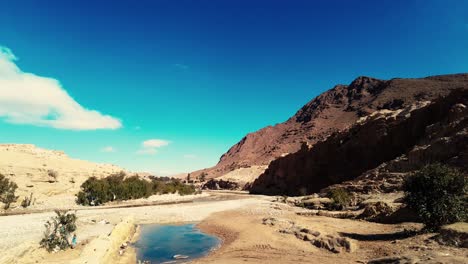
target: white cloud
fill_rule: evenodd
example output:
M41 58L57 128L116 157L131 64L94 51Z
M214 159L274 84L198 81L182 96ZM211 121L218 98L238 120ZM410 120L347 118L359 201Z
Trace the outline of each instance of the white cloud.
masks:
M102 152L112 153L110 152L114 152L117 150L111 146L107 146L101 149Z
M39 76L32 73L23 72L13 61L18 60L8 48L0 46L0 117L3 117L7 122L17 124L29 124L39 126L45 126L59 129L82 130L111 129L116 129L122 126L120 120L108 115L104 115L95 110L86 109L73 99L63 88L58 80L51 78Z
M153 155L157 153L157 148L163 147L169 145L170 143L170 141L159 139L148 139L150 140L143 141L141 145L142 145L141 149L137 151L137 154L148 155Z
M170 142L166 140L156 139L151 139L144 141L142 144L143 147L148 148L156 148L169 145Z

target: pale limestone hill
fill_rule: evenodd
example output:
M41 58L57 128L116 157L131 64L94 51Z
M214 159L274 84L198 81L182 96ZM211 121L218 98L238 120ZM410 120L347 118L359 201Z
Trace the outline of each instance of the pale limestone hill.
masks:
M18 206L24 198L32 193L35 200L34 208L51 208L62 207L67 204L72 205L74 204L75 195L79 190L82 183L88 178L92 176L101 177L105 177L113 173L119 172L124 170L123 168L109 164L100 164L71 158L61 151L43 149L31 144L0 144L0 173L4 175L18 185L17 195L20 196L16 204ZM48 176L50 171L54 171L58 177L56 182L53 177Z

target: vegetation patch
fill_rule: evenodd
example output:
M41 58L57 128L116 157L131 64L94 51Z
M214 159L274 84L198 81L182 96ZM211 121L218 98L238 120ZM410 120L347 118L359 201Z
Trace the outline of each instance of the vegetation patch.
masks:
M425 225L426 231L435 231L439 230L441 226L455 222L468 220L467 197L468 184L467 177L457 170L440 164L431 164L423 168L419 171L408 177L404 184L404 189L406 193L405 198L407 205L417 213Z
M15 203L18 198L19 197L15 195L15 192L17 188L17 184L11 181L7 178L4 175L0 174L0 200L4 205L4 209L6 210L10 208L11 203Z
M77 220L76 214L65 211L55 210L56 215L46 222L45 226L46 228L43 239L40 242L40 246L44 248L49 252L56 252L60 250L65 250L71 246L70 236L72 232L76 231L76 218Z
M343 210L345 207L350 205L352 197L348 191L342 188L334 188L336 189L331 189L328 193L328 197L333 201L330 205L332 210Z
M183 184L180 180L165 178L152 177L148 180L142 179L137 176L133 176L127 177L124 171L101 179L94 177L87 179L81 186L81 190L77 195L77 203L84 205L99 205L107 202L146 198L152 195L159 194L178 193L181 195L186 195L195 193L195 186Z

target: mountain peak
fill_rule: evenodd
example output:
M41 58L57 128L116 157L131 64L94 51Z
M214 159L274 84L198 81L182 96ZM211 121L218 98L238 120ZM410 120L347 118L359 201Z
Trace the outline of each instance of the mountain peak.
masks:
M347 129L362 117L383 109L389 109L396 110L421 100L430 101L442 96L449 94L451 90L459 88L468 88L468 83L465 75L447 75L415 79L393 79L388 81L365 76L359 76L348 85L337 85L331 89L326 91L310 101L298 110L296 114L283 123L263 128L258 131L251 133L229 149L222 157L216 166L205 170L210 178L222 175L239 168L244 168L256 165L267 165L273 160L287 153L293 153L299 150L303 142L313 145L318 142L325 139L333 133Z

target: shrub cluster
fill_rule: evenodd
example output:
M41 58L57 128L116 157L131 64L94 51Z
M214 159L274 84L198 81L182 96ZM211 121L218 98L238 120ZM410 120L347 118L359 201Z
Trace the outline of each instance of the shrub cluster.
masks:
M9 209L10 205L15 202L18 198L19 197L15 195L15 192L17 188L17 184L11 181L7 178L4 175L0 174L0 202L4 203L4 208L5 210Z
M441 226L459 221L468 221L467 197L468 183L467 177L457 170L440 164L432 164L426 166L406 179L404 186L406 204L417 213L425 225L426 231L437 231Z
M74 213L69 213L65 211L59 211L55 211L56 215L46 222L45 226L46 228L43 239L40 242L40 246L45 248L48 252L54 251L63 250L70 247L70 243L69 238L70 234L76 230L76 225L75 223L77 218Z
M336 189L331 189L328 193L329 198L332 200L331 208L329 209L336 210L342 210L351 203L351 197L350 193L346 190L342 188L334 188Z
M92 177L86 180L81 186L81 190L77 195L77 203L84 205L99 205L111 201L116 201L145 198L155 194L165 194L178 192L181 195L193 194L195 192L195 188L191 185L186 185L177 180L171 180L164 178L151 177L150 181L134 176L126 177L125 172L119 172L121 173L111 175L105 178L99 179Z

